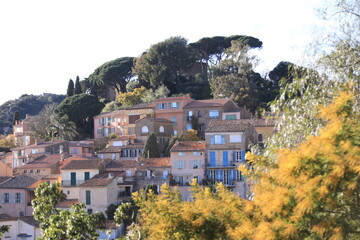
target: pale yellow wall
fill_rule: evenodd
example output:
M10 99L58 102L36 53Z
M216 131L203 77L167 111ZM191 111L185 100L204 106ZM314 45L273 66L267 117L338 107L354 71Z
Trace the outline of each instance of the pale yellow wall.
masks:
M179 152L171 152L171 173L174 177L183 176L184 178L184 182L190 182L191 180L194 176L198 176L199 181L200 181L204 178L205 160L205 152L203 151L193 151L195 152L199 152L203 155L193 155L193 152L185 152L185 151L181 153L187 154L183 156L179 155ZM200 167L196 169L192 168L191 161L194 160L199 160L200 162ZM181 160L185 161L185 167L181 169L177 168L176 161L179 161L177 160Z

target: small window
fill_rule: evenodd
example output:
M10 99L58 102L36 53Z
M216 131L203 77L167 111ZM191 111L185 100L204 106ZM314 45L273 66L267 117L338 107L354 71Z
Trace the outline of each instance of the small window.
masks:
M30 170L30 173L33 173L33 170Z
M178 160L180 161L176 161L176 168L181 169L183 169L185 166L185 162L182 160Z
M199 156L203 154L200 152L193 152L194 157L195 156Z
M164 132L164 128L165 127L161 126L160 125L159 132L163 133Z
M210 110L209 113L209 117L212 118L219 118L219 110Z
M198 110L198 117L201 117L202 115L201 110Z
M37 168L36 173L40 173L40 169L38 169Z
M91 203L91 192L92 191L88 190L84 193L86 193L86 205L90 205Z
M23 173L27 173L27 170L23 170Z
M240 134L236 134L238 135L230 135L230 137L229 141L232 142L242 142L242 135Z
M178 108L179 104L178 102L171 102L171 108Z
M74 149L73 150L73 154L78 154L78 149L76 148Z
M173 122L173 126L176 126L177 124L177 117L176 116L172 116L172 120L171 121Z
M174 136L178 135L178 131L176 130L174 130L173 134L174 132Z
M131 171L132 170L128 169L126 171L126 176L129 177L131 176Z
M147 126L143 126L141 130L142 133L148 133L149 131L149 130Z
M193 115L193 111L188 111L188 117L192 117Z
M191 166L193 169L197 169L200 168L200 160L192 160L191 162Z
M21 203L21 199L22 201L21 197L21 193L16 193L16 197L15 202L17 203Z
M178 155L181 156L186 156L186 153L182 152L179 152Z
M4 193L4 201L2 202L6 203L10 203L10 194L8 193Z
M263 137L262 134L258 134L258 142L262 142L263 141Z
M187 131L191 129L192 129L192 124L187 124Z

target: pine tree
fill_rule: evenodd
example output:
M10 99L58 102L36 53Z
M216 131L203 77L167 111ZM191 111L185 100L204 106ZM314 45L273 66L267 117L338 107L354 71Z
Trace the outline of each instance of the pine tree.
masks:
M149 134L148 138L144 147L143 154L143 156L147 158L147 157L152 158L156 158L160 157L156 136L154 133L150 133L152 134Z
M70 79L68 85L67 94L68 98L69 96L73 96L74 94L74 83L72 79Z
M75 84L75 88L74 92L75 96L77 94L81 94L82 92L81 86L80 83L79 76L77 76L76 79Z

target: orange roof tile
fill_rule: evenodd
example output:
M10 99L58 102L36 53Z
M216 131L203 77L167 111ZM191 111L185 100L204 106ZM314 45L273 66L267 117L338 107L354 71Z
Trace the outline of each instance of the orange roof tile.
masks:
M79 203L78 202L78 199L68 199L64 200L60 202L55 206L58 208L69 208L75 204Z
M171 149L172 152L185 151L205 151L206 149L206 142L204 141L177 141Z
M139 159L140 164L140 168L154 168L169 167L171 166L170 159L169 157L166 157L162 158L143 158Z

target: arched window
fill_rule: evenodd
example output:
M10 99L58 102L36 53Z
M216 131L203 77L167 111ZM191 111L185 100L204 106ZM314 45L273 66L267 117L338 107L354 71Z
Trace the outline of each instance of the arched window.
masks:
M143 126L141 130L142 133L148 133L149 131L149 130L147 126Z
M164 128L165 127L161 126L160 125L159 132L163 133L164 132Z
M262 134L258 134L258 142L262 142L263 141L263 137Z

